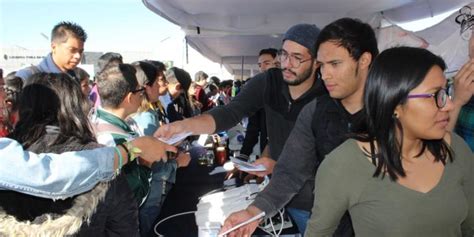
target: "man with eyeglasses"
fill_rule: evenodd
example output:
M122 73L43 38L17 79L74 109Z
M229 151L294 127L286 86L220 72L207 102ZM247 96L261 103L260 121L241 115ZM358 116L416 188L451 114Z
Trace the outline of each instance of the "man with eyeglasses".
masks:
M135 138L139 135L135 133L131 126L124 121L130 115L136 112L141 104L145 92L145 88L140 86L135 75L136 71L132 65L128 64L119 64L107 67L101 73L97 75L97 85L101 101L102 107L98 108L96 112L91 119L91 123L93 127L98 143L108 146L114 146L122 144ZM134 193L138 205L142 204L148 194L150 187L151 170L148 168L135 162L125 165L123 171L125 174L130 187Z
M268 130L269 144L269 156L261 157L258 162L266 166L267 171L258 174L261 175L270 174L277 159L300 111L307 103L316 97L326 93L320 80L317 80L316 71L318 66L315 60L315 43L319 30L315 25L305 24L299 24L290 28L284 36L282 48L279 55L281 62L282 69L273 68L264 73L259 74L249 81L240 92L228 105L215 108L203 115L180 121L163 126L157 131L156 136L169 137L180 132L191 132L195 134L208 134L229 129L239 122L243 117L251 115L263 107L267 116L266 122Z
M316 53L315 44L320 30L314 25L308 24L298 24L290 28L284 35L282 48L279 54L282 69L273 68L264 73L259 74L252 79L243 87L238 95L227 105L214 108L203 115L162 126L154 135L161 137L167 137L184 132L191 132L195 134L209 134L229 129L241 121L243 117L250 116L260 109L265 109L268 140L269 154L265 154L256 161L266 167L266 171L251 174L264 176L273 172L273 168L294 125L297 117L303 107L315 98L327 93L322 85L322 81L318 79L316 72L318 65L315 59Z
M26 80L32 75L39 72L58 73L66 73L72 77L76 77L74 70L81 61L84 50L84 44L88 36L81 26L71 22L59 22L53 29L51 33L51 53L46 56L37 66L31 66L18 71L15 75L25 80Z

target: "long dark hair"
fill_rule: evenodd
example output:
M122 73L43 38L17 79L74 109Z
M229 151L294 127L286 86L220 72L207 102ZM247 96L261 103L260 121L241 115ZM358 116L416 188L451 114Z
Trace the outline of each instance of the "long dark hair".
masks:
M52 125L57 126L61 129L59 135L55 141L52 141L50 145L62 144L70 138L73 137L83 144L95 141L95 138L89 124L87 116L90 106L86 97L82 94L79 83L67 74L45 73L38 73L28 79L28 84L24 87L21 95L19 99L19 121L10 137L16 139L26 148L33 144L40 138L46 134L46 125Z
M370 142L373 149L373 142L376 143L377 148L370 151L373 162L377 167L373 177L385 176L385 172L389 174L391 180L396 181L398 176L405 178L406 174L402 166L401 155L403 140L403 130L400 121L394 116L394 112L397 106L405 103L409 92L422 83L425 77L431 68L438 65L444 71L446 66L442 58L437 56L425 49L406 47L398 47L386 50L379 55L375 60L369 72L365 87L364 104L363 111L366 117L364 128L355 138L361 141ZM427 148L434 156L436 161L441 161L444 165L448 156L451 163L453 159L452 152L448 144L442 139L436 140L422 140L423 145L417 157L421 156Z

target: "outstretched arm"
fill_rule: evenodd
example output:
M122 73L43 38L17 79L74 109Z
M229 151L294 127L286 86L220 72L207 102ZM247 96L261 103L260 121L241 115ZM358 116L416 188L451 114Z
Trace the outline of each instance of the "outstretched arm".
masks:
M114 175L114 148L100 148L88 151L74 152L68 152L61 154L36 154L25 151L21 145L14 140L4 138L0 138L0 156L2 160L0 164L0 188L12 190L46 198L66 198L83 192L89 190L93 187L100 181L113 179Z
M119 159L122 159L122 165L127 162L127 153L122 147L118 147L118 150L112 147L99 148L92 150L88 150L58 154L49 153L45 154L36 154L25 151L21 145L16 141L8 138L0 138L0 156L2 160L0 164L0 189L7 189L45 198L62 199L80 194L93 188L98 182L110 180L114 177L115 172L119 166ZM131 142L133 146L139 148L142 152L141 157L147 164L151 165L154 161L166 158L166 151L171 151L176 152L176 148L170 146L163 143L152 137L140 137Z

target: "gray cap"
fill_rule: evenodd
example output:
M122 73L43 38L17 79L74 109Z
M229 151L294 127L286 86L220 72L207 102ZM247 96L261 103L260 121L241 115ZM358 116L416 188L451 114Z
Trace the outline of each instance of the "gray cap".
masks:
M320 32L319 28L316 25L312 24L298 24L293 26L286 32L282 41L289 40L293 41L307 48L314 57L316 54L316 49L315 47L316 41Z

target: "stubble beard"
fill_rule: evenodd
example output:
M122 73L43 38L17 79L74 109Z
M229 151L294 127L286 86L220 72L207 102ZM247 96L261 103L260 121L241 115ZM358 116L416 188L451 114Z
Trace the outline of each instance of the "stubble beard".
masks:
M308 69L304 71L299 75L298 75L289 69L285 69L283 70L287 70L291 73L295 75L296 75L296 79L291 81L290 81L285 78L284 79L285 83L290 86L297 86L301 84L310 78L311 75L313 70L313 66L311 63L311 65Z

